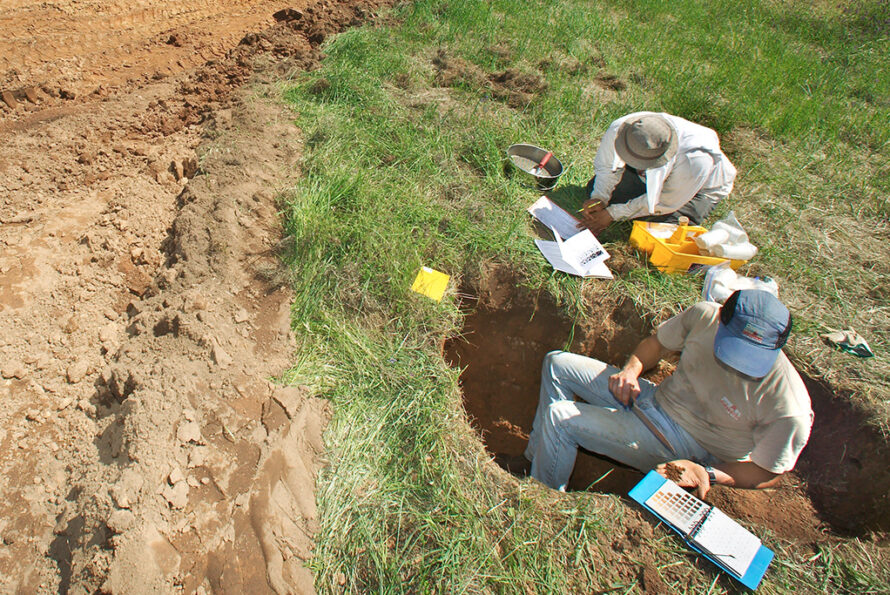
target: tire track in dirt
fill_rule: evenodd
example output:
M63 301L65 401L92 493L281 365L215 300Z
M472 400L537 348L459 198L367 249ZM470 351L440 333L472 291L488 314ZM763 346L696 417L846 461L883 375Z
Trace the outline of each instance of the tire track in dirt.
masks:
M286 275L280 270L276 191L298 174L299 136L287 111L261 97L275 92L239 86L316 64L320 56L317 45L325 36L371 17L385 2L319 2L302 8L271 28L246 36L223 57L201 68L103 96L66 100L52 109L23 109L0 134L0 336L3 355L0 377L0 592L48 592L312 592L312 577L302 564L310 555L314 526L314 469L318 466L325 406L300 389L269 382L287 368L292 351Z

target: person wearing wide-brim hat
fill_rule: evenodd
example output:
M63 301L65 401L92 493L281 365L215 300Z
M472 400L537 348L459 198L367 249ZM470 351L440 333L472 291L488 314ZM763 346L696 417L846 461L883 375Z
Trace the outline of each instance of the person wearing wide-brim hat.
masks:
M700 224L718 202L731 192L737 170L720 149L719 138L714 130L666 113L636 112L615 120L604 134L594 162L595 175L587 184L589 197L582 210L582 222L596 234L615 220L640 219L675 223L684 215L694 224Z

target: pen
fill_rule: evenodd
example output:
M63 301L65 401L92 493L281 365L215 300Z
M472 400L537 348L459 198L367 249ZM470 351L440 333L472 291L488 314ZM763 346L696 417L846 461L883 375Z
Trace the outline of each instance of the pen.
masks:
M602 201L598 200L596 201L591 203L587 205L582 207L581 210L587 210L594 207L598 207L604 204Z

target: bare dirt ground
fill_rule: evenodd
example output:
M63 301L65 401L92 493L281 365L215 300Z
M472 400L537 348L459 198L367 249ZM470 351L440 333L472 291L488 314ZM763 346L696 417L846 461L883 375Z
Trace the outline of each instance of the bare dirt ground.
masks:
M373 0L159 2L11 0L0 7L0 350L0 592L312 592L312 576L302 563L310 557L315 517L313 479L319 459L326 406L300 389L271 381L287 368L294 346L290 330L290 298L278 259L280 240L276 196L298 172L299 137L286 110L267 97L264 85L276 75L316 65L324 36L368 19L385 2Z

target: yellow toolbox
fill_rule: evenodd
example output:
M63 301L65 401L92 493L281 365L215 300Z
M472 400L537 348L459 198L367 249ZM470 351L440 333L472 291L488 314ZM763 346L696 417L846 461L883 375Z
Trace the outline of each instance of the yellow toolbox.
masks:
M666 273L683 272L692 272L699 268L720 264L729 259L701 255L693 238L709 230L700 226L638 221L634 221L630 241L633 246L649 255L649 262L659 270ZM736 269L747 261L741 260L730 260L730 268Z

